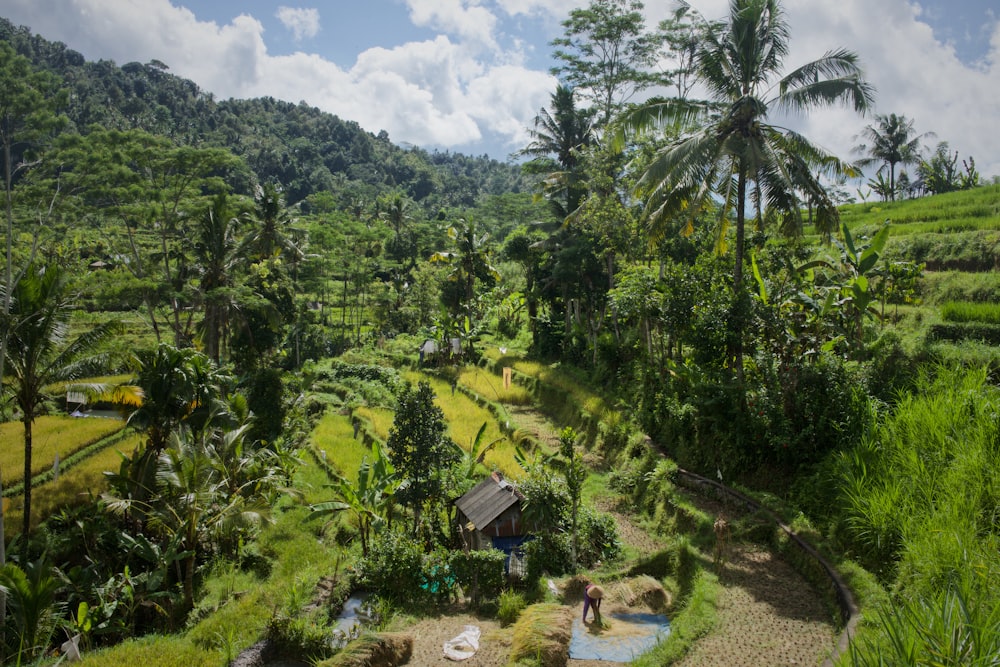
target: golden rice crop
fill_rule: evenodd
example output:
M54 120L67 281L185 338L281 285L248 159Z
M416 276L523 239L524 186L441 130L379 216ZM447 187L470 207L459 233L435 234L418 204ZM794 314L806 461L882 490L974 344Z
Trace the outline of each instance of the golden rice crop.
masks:
M123 428L125 422L115 419L92 418L82 419L65 416L42 416L35 419L32 430L32 474L38 474L53 466L56 454L63 460L73 453ZM0 440L4 445L0 450L0 468L3 474L2 480L4 487L23 481L24 465L24 450L23 427L20 422L7 422L0 425Z

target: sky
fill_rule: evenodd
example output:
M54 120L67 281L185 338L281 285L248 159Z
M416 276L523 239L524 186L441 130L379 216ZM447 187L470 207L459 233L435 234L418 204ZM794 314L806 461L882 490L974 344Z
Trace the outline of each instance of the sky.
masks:
M553 66L551 40L562 35L561 22L585 0L65 0L0 0L0 16L82 53L88 60L109 59L117 63L163 61L174 74L190 79L219 99L267 96L318 107L375 133L385 129L393 143L505 159L528 142L528 131L537 112L548 105L557 82L548 70ZM934 133L924 141L930 149L943 140L963 159L972 156L982 176L1000 175L1000 0L783 0L792 35L785 72L843 46L858 53L867 80L876 88L875 114L901 114L913 121L916 134ZM844 159L854 158L861 131L876 120L837 107L779 121ZM728 0L690 0L706 19L723 18L728 11ZM669 14L673 0L647 0L644 12L651 27Z

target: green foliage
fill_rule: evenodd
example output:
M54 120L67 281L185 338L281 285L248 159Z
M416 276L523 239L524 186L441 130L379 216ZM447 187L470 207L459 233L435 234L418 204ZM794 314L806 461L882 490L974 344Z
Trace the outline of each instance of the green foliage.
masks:
M509 626L516 622L527 605L525 598L523 593L509 589L505 589L500 594L498 601L498 606L497 617L503 627Z
M311 660L324 659L332 653L332 637L326 622L306 616L290 616L278 613L267 625L265 636L271 643L278 656L308 656Z
M448 564L457 584L469 595L473 606L478 607L483 600L493 600L499 596L502 604L503 596L501 592L506 583L505 568L506 556L503 551L495 549L482 549L484 550L454 551L449 555Z
M930 325L926 336L929 341L948 341L952 342L977 341L993 346L1000 346L1000 324L975 321L971 322L954 322Z
M960 584L952 584L937 592L879 607L875 622L877 632L863 631L851 645L849 653L840 663L857 667L881 666L888 664L923 665L961 665L971 667L986 667L995 664L1000 651L1000 608L981 597L978 592Z
M8 619L13 626L14 632L5 637L9 643L5 648L5 655L16 655L19 664L22 660L30 660L45 650L55 629L56 620L61 614L61 608L56 602L56 593L60 586L59 580L54 576L52 566L43 559L25 564L24 569L13 563L8 563L0 571L0 587L6 595L9 614Z
M414 539L397 531L376 536L371 545L368 556L361 559L359 563L359 581L377 595L398 603L417 602L427 599L427 591L422 587L425 583L424 570L424 551L421 543Z
M443 500L443 471L460 457L454 444L446 434L446 427L441 409L433 403L435 396L428 381L420 381L416 389L406 388L400 395L394 421L386 443L390 459L401 477L407 480L407 485L396 493L400 502L410 505L414 511L414 526L418 526L423 503L437 503Z
M526 542L524 548L527 565L526 578L529 588L540 580L544 575L559 576L572 571L573 565L571 536L565 533L559 533L545 532Z
M585 567L592 567L601 562L608 562L617 558L622 552L623 545L618 534L616 520L610 515L597 512L585 505L580 511L578 530L579 534L577 551L576 556L578 564Z
M998 395L996 388L987 383L984 370L950 370L939 367L934 374L924 371L912 393L901 398L894 411L854 449L841 455L837 476L841 481L843 524L851 545L866 566L879 574L884 582L895 582L910 595L928 595L957 578L975 582L1000 580L994 552L999 539L995 522L1000 490L996 482L998 461L996 456Z

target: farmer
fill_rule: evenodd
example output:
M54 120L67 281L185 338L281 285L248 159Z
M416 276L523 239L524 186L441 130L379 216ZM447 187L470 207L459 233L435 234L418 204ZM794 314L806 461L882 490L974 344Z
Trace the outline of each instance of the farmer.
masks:
M601 623L600 607L604 592L600 586L590 583L585 586L584 593L583 622L586 623L588 610L592 607L594 614L594 621Z

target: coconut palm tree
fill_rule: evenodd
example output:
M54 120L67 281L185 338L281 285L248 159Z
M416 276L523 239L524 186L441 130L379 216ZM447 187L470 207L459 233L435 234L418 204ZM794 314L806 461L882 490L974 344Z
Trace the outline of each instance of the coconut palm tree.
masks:
M737 299L742 292L745 223L750 192L758 193L758 207L770 207L790 216L800 216L800 195L815 203L818 225L836 230L837 211L817 179L816 170L829 174L851 174L850 167L792 130L768 122L771 111L805 111L818 106L844 103L864 114L873 103L873 89L863 80L856 53L841 49L830 51L820 58L779 77L789 48L790 30L777 0L731 0L728 20L703 23L702 37L694 60L698 80L707 88L709 100L697 102L679 98L654 100L625 115L618 141L620 146L629 133L656 127L682 131L679 139L660 149L638 181L637 193L647 201L647 215L655 219L683 214L689 234L695 219L705 211L716 207L721 221L717 247L723 252L729 215L735 209L735 240L733 289ZM738 375L742 373L742 335L739 331L729 358Z
M576 108L573 89L559 84L551 97L551 111L543 108L534 120L534 129L529 130L532 141L517 154L536 158L529 163L528 169L548 174L543 183L545 194L559 217L564 218L577 208L586 189L582 181L582 152L593 143L592 111Z
M241 220L232 213L227 196L221 193L213 200L212 204L198 221L194 247L200 275L199 289L204 305L204 318L200 328L207 356L218 364L225 344L230 314L239 307L235 299L234 272L237 266L245 260L239 252L237 233Z
M68 342L71 301L67 293L63 271L55 264L46 267L31 266L13 287L9 320L8 346L5 350L7 375L4 393L9 395L20 410L24 434L24 502L23 535L28 537L31 522L32 426L48 396L45 391L46 386L61 382L71 382L105 369L109 363L107 355L96 352L100 344L121 328L117 322L108 322ZM99 392L105 388L93 386L92 391Z
M914 136L913 121L894 113L887 115L875 115L876 125L867 125L859 136L867 142L859 145L854 149L856 153L868 155L857 162L858 166L865 167L880 165L879 172L887 166L889 170L889 184L888 191L889 199L895 201L896 186L895 165L918 164L921 159L920 140L926 137L934 137L933 132Z

